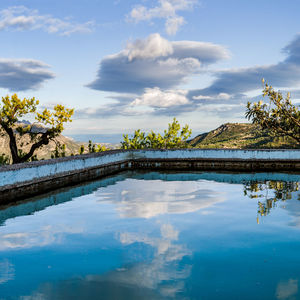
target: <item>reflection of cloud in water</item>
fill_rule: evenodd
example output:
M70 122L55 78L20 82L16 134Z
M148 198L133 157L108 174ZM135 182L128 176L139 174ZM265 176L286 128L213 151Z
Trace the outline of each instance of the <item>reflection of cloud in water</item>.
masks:
M156 180L139 181L138 188L137 190L136 187L135 180L129 179L124 182L120 182L117 190L116 186L103 189L96 191L96 197L102 201L107 201L116 204L121 217L126 218L133 218L137 217L142 218L150 218L162 214L181 214L193 212L202 209L207 208L218 202L224 201L224 198L220 192L208 188L212 183L207 181L187 182L164 182ZM213 183L215 190L218 183Z
M111 282L97 278L78 278L76 279L66 280L55 282L46 282L40 285L37 291L35 291L30 295L23 296L19 299L26 300L54 300L58 299L69 300L95 299L100 300L110 300L114 299L123 300L159 300L164 299L155 292L157 291L146 289L147 288L140 289L133 286L123 285L116 282Z
M294 279L290 279L287 281L282 281L278 283L276 293L276 298L280 300L291 299L297 299L298 287L298 280Z
M66 234L70 234L81 233L84 231L81 229L73 226L57 225L50 225L39 228L37 231L29 231L25 232L5 233L0 234L0 238L1 242L0 247L0 251L11 249L23 248L40 247L46 246L55 243L60 243L65 235Z
M289 215L293 217L293 219L289 224L289 225L294 226L300 228L300 202L299 200L291 199L293 200L289 200L283 203L281 203L281 207L285 209L289 214Z
M297 191L291 193L291 199L287 199L286 201L280 201L276 203L278 207L285 210L292 218L292 219L289 223L289 225L295 227L300 228L300 206L299 195L300 197L299 191Z
M125 232L120 234L118 237L122 244L126 246L136 243L142 243L152 246L156 250L151 261L141 262L123 266L122 268L114 270L103 275L88 275L82 278L78 278L56 282L48 282L44 283L35 291L31 294L21 299L41 299L46 300L51 299L86 299L88 294L99 299L142 300L164 299L167 297L174 299L178 298L182 299L178 293L185 288L184 280L190 276L191 270L191 266L187 264L179 264L183 257L191 255L191 252L184 245L180 245L175 243L178 239L179 232L173 228L172 224L162 224L160 228L160 236L156 237L150 237L147 235Z
M178 264L184 257L192 254L185 246L173 242L178 240L179 232L173 228L172 224L162 224L160 228L160 237L151 237L146 234L125 232L119 234L119 240L124 245L130 245L136 243L143 243L151 246L156 249L154 256L151 262L144 262L136 264L128 268L111 272L104 279L113 282L145 288L159 290L159 293L164 296L174 297L178 292L184 288L184 282L181 281L190 275L191 266L187 265L179 269ZM186 182L181 186L178 187L178 183L155 181L147 181L145 182L139 182L139 190L136 190L134 185L128 184L121 186L118 191L106 189L105 193L97 193L98 198L117 204L121 217L140 217L149 218L159 214L168 213L184 213L191 212L208 207L217 202L222 201L218 194L210 190L199 188L199 183L191 182ZM89 276L88 280L103 280L103 276ZM172 281L171 285L166 284Z
M182 257L191 254L188 250L182 246L177 244L172 244L172 241L177 241L179 232L173 228L173 226L169 224L161 224L161 237L149 237L145 235L137 233L130 233L126 232L120 234L119 238L121 243L125 245L128 245L136 243L143 243L151 246L157 249L157 256L163 254L168 254L163 258L167 261L173 261L182 259Z
M0 261L0 284L2 284L8 281L13 280L15 275L15 271L13 266L7 259L3 259L5 260Z
M163 296L173 297L184 288L184 283L182 280L187 278L190 274L191 266L187 265L179 269L179 263L183 257L191 255L191 252L184 246L173 242L178 240L179 232L173 228L173 226L169 224L161 224L161 237L150 237L146 235L135 233L121 233L119 238L122 244L127 245L137 243L142 243L150 245L156 249L153 260L149 263L140 263L132 267L121 272L113 272L110 276L112 280L128 284L141 286L150 289L158 289ZM172 285L162 284L172 281Z
M161 234L163 238L173 240L178 240L178 236L179 232L176 230L174 230L173 226L169 224L163 224L161 227Z

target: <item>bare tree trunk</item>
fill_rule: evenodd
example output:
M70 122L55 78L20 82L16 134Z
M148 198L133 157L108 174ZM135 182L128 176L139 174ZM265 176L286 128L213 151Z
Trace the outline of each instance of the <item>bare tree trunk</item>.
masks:
M16 138L12 128L8 127L4 124L3 123L1 124L4 130L5 130L9 137L9 145L12 158L13 164L19 163L21 162L20 158L18 154L17 144L16 142Z
M48 135L50 133L46 132L44 133L43 133L39 141L35 143L31 146L30 151L20 159L20 162L25 162L30 158L32 157L36 149L37 149L45 145L49 144L50 139Z
M9 145L12 158L12 162L13 164L22 163L28 161L33 155L35 151L36 150L44 145L48 144L50 140L48 131L42 134L38 142L34 143L31 147L30 150L26 155L22 156L19 155L18 149L16 141L16 137L14 132L12 128L9 127L2 123L0 125L1 125L8 135L9 137Z

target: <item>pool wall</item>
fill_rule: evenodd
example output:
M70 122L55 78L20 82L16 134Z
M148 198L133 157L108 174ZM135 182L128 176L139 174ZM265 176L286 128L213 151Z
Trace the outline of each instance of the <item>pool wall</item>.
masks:
M172 170L203 170L251 172L273 171L275 172L284 171L300 173L300 150L247 150L225 149L190 149L156 150L146 149L148 150L116 150L77 156L20 164L6 166L0 167L0 203L8 202L53 190L57 188L74 184L131 169Z

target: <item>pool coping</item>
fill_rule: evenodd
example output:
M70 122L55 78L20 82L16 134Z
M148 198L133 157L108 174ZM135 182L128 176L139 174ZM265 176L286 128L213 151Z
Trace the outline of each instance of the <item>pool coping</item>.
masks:
M144 149L140 150L113 150L102 152L34 162L6 166L0 167L0 204L11 202L54 190L55 189L80 183L85 181L97 179L105 176L128 170L147 170L210 171L253 172L285 172L300 173L300 150L274 149L253 150L227 149Z

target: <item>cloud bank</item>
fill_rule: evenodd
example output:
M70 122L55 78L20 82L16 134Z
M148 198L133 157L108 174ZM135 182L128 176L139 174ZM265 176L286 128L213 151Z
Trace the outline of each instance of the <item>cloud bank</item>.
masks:
M0 10L0 30L18 30L18 31L42 29L48 33L55 34L53 33L63 36L68 36L75 33L91 33L95 25L93 21L89 21L85 23L80 23L74 22L69 19L63 19L55 18L50 15L43 15L39 14L38 10L29 9L24 6L13 6L6 9Z
M187 77L200 72L203 67L229 57L228 51L222 46L210 43L190 41L183 41L171 42L163 38L157 33L151 35L143 40L137 40L128 44L126 48L120 52L106 57L100 62L100 66L96 80L87 86L96 90L117 92L122 93L139 93L143 92L145 88L151 88L170 89L186 81Z
M197 4L197 0L158 0L157 6L151 7L153 8L148 8L142 5L138 5L133 8L130 13L128 17L128 21L133 21L137 23L144 21L148 21L149 22L155 19L165 19L165 30L168 35L175 35L181 26L186 22L184 18L177 13L180 11L192 10L195 6Z
M244 115L246 102L252 100L256 101L261 98L260 93L250 99L247 93L261 89L261 79L264 78L275 87L281 88L283 92L292 90L292 100L299 99L300 92L300 33L282 50L287 57L280 62L270 65L262 65L224 70L211 70L207 68L211 65L230 56L225 47L210 43L191 41L169 41L163 38L158 34L153 34L145 39L131 42L119 53L105 57L101 62L96 80L88 86L93 89L119 93L113 98L119 102L92 111L92 115L83 109L80 113L86 117L95 116L99 113L105 117L117 114L126 115L150 114L170 116L176 116L188 112L201 111L213 116L224 118L240 118ZM184 90L179 85L186 83L191 76L203 73L209 74L214 78L213 82L204 89Z
M46 81L55 77L55 75L49 70L49 66L41 61L30 59L6 59L0 58L0 87L5 88L11 91L23 91L31 89L36 89L40 87L42 83Z
M194 97L206 96L213 97L221 93L225 93L230 95L234 95L240 93L244 93L261 88L261 81L263 77L274 86L291 88L294 87L299 87L300 83L300 34L298 34L290 44L283 48L283 52L287 55L286 59L276 64L270 65L249 67L247 68L241 68L223 71L214 73L216 80L208 87L204 89L195 91L192 93Z

